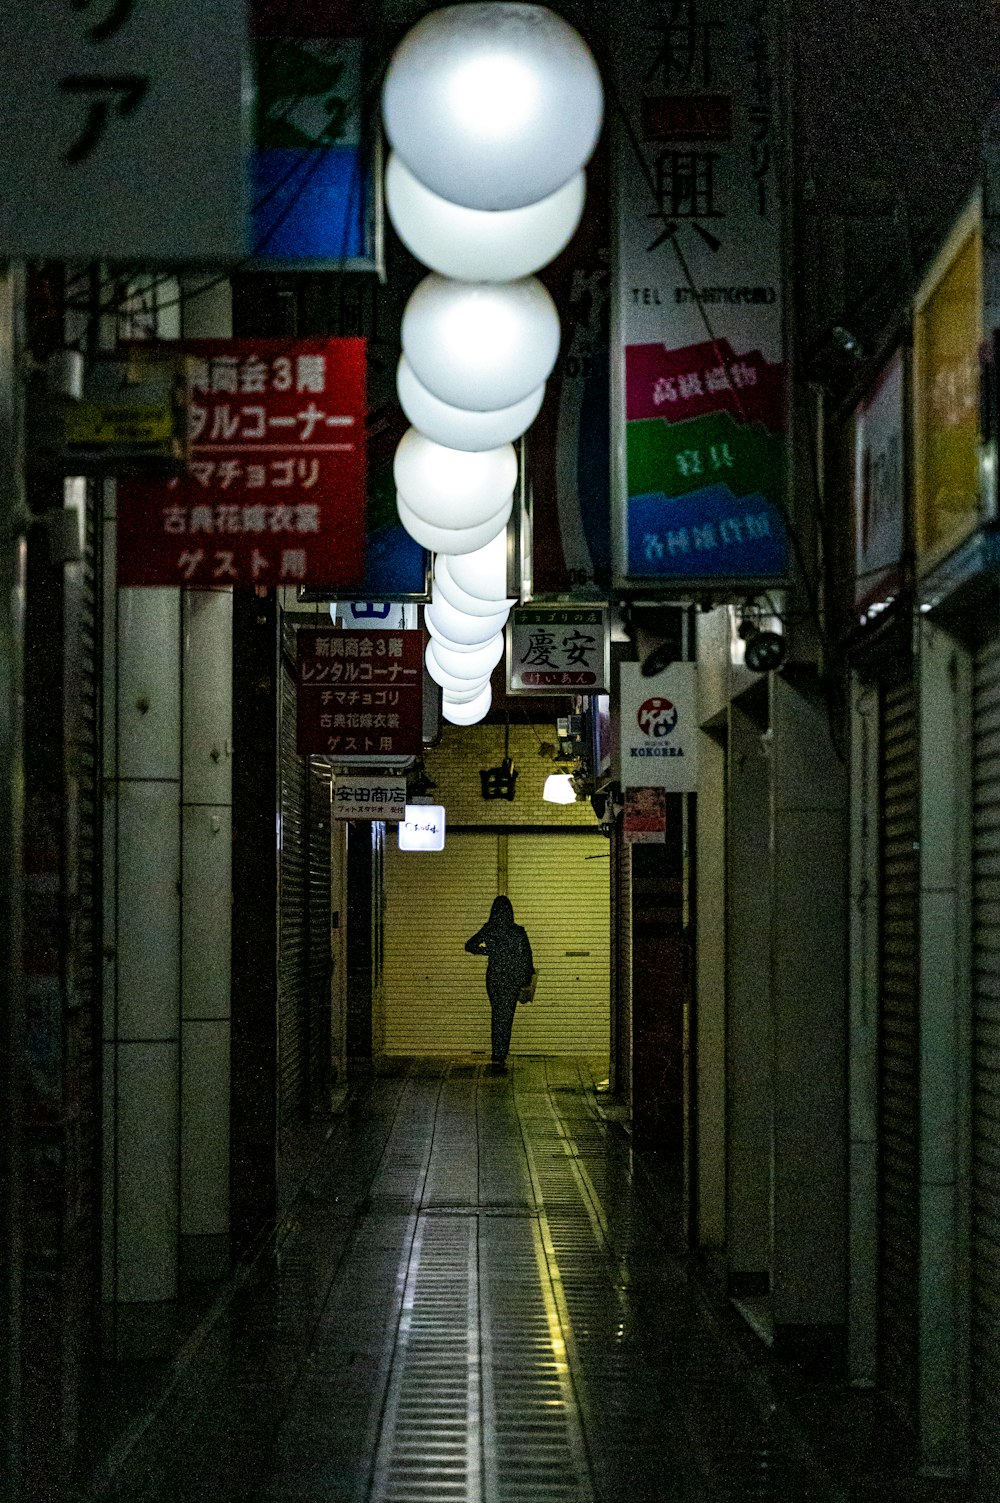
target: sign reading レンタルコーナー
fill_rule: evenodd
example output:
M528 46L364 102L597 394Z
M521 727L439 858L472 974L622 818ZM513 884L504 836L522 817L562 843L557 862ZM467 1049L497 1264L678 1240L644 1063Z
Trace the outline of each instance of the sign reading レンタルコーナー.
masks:
M366 473L366 344L362 338L295 340L259 339L185 341L180 347L189 357L189 420L191 455L186 475L169 478L122 477L118 486L118 581L120 585L219 584L261 586L283 583L331 584L361 580L364 568Z
M609 672L609 634L606 609L599 607L566 606L513 607L508 628L508 687L513 694L564 693L570 691L594 693L607 689Z
M615 330L613 401L616 580L619 584L782 581L790 567L784 507L786 480L786 371L783 341L780 167L783 148L777 84L777 7L772 0L681 0L649 6L626 0L636 14L619 28L618 81L628 128L619 128L616 150L619 233L614 289Z
M297 750L300 755L323 755L337 762L350 763L353 757L373 758L417 755L422 750L423 634L418 631L371 631L303 628L297 632Z
M622 663L620 670L619 780L624 788L644 787L665 789L670 792L694 792L697 787L697 669L694 663L676 662L655 676L644 677L637 663Z

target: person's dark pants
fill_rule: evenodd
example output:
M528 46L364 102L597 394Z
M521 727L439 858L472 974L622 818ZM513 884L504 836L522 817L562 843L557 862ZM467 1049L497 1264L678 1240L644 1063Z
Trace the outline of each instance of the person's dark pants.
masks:
M517 1004L517 998L491 998L491 1029L492 1059L494 1063L501 1063L505 1061L509 1048L513 1019Z

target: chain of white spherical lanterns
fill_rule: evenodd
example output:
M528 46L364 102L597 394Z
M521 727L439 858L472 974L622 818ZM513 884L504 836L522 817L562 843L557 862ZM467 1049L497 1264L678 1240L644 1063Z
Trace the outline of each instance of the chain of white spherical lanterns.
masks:
M579 33L546 7L517 2L454 5L428 14L408 32L391 59L382 94L383 123L391 149L385 179L387 211L400 240L431 272L416 288L404 312L397 392L411 426L397 447L394 468L399 518L409 535L435 555L431 604L425 609L427 670L442 689L444 718L458 725L472 725L489 711L490 677L503 653L504 629L512 601L507 598L506 530L513 506L518 460L513 446L538 413L559 348L559 319L551 296L533 274L559 254L577 228L585 199L584 167L594 149L602 124L603 96L597 65Z

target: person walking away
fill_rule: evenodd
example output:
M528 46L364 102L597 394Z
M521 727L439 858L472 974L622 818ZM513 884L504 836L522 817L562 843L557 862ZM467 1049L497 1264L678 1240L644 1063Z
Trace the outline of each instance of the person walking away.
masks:
M523 989L530 984L534 969L531 947L525 929L515 923L512 905L507 896L498 896L493 901L489 919L465 944L465 950L473 954L488 956L486 987L491 1009L492 1062L495 1067L503 1067L508 1053L513 1019L519 997Z

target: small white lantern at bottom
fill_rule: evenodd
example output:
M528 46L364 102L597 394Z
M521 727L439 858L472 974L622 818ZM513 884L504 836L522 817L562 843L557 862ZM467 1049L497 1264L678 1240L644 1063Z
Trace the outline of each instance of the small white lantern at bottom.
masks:
M400 851L413 852L441 852L445 845L445 810L443 806L406 804L404 820L398 825L398 846Z

